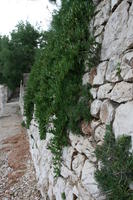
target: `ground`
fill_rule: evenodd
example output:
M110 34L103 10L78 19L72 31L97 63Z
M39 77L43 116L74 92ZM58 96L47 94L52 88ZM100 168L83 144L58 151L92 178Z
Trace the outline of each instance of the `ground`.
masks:
M21 200L19 199L26 200L43 200L37 188L37 181L35 177L35 173L29 149L28 137L27 134L26 129L22 127L21 122L22 124L22 119L20 113L19 106L18 102L12 102L6 104L3 116L0 117L0 200Z

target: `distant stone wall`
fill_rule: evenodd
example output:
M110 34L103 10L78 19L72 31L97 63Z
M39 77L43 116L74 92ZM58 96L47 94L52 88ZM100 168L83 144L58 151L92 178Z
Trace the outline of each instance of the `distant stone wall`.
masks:
M96 10L96 15L92 22L92 26L96 37L96 41L102 44L101 55L101 59L99 65L90 72L87 72L83 77L83 84L89 83L93 85L91 91L93 97L93 101L91 105L91 113L94 118L90 124L84 123L82 125L82 130L85 136L77 136L70 133L69 136L70 142L70 146L63 149L61 173L61 177L55 180L54 178L52 164L52 155L48 148L49 142L52 135L51 133L47 133L46 140L40 141L38 125L34 119L32 120L31 125L28 131L31 152L35 168L38 181L38 187L45 199L55 200L62 200L62 193L65 193L66 200L99 200L106 199L106 197L102 195L95 180L94 175L96 168L100 168L100 163L97 162L94 152L96 145L100 145L102 144L105 133L106 124L112 124L116 138L120 135L125 134L133 136L133 4L131 0L101 0L103 1L94 0L95 4L98 4ZM23 88L21 88L21 97L23 97ZM21 104L23 114L23 98Z
M8 98L8 94L7 87L3 85L0 85L0 117L3 113L5 104L6 103Z

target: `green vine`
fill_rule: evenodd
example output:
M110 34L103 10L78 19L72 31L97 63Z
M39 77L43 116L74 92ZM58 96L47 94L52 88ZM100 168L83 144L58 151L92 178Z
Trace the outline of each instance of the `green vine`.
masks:
M114 135L110 126L107 126L107 129L106 134L104 140L104 144L101 146L97 146L96 153L97 159L100 161L101 165L100 169L97 169L96 174L95 174L97 182L98 182L101 189L106 195L106 199L111 200L132 200L133 198L133 190L129 189L131 188L129 187L133 180L133 154L129 151L131 147L131 137L129 136L123 136L116 140Z
M27 125L29 126L31 121L35 104L35 116L39 124L40 134L41 139L45 139L48 126L51 116L56 116L52 121L55 128L52 132L54 136L50 143L49 148L53 154L54 170L56 176L60 175L61 158L63 146L69 145L68 134L71 131L76 134L81 134L81 123L83 120L88 122L91 118L89 107L91 96L89 90L91 85L82 86L82 77L85 72L85 62L87 59L88 66L88 70L97 64L99 60L98 53L99 49L95 39L89 31L89 24L94 14L94 6L91 0L81 0L83 1L75 0L62 0L62 5L59 11L56 11L53 16L53 20L49 31L44 33L44 37L45 41L42 50L37 58L30 76L25 97L25 114L27 118Z

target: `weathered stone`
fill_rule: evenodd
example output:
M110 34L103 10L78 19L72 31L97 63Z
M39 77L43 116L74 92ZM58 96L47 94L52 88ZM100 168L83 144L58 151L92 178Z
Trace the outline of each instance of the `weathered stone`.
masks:
M91 115L95 117L99 117L98 116L100 109L102 101L97 99L95 100L91 103L91 110L90 108L91 112Z
M108 0L104 0L102 1L98 4L98 5L96 9L97 14L96 14L94 23L94 27L98 27L98 26L102 25L108 21L110 14L110 1Z
M101 123L101 121L99 120L92 120L91 125L92 130L94 131Z
M80 183L76 184L73 188L73 194L74 194L79 198L77 199L75 200L94 200L94 199L90 193L85 189L84 188L81 184L82 183Z
M110 82L114 82L114 83L121 80L120 76L118 75L118 71L120 66L121 60L118 56L114 56L109 60L107 69L106 74L106 80Z
M102 99L109 98L110 93L113 88L113 84L109 83L107 83L99 87L98 94L97 92L97 97L98 99Z
M104 26L102 26L98 27L95 31L94 35L96 38L99 34L100 36L104 30Z
M82 175L81 180L82 184L87 191L91 193L90 194L94 197L100 196L99 195L99 191L96 180L95 179L95 175L94 177L95 171L96 170L94 164L91 163L87 160L86 160L82 171Z
M113 105L111 104L109 100L106 100L102 103L100 111L100 118L102 122L102 123L109 124L112 122L114 115L115 110L114 109Z
M82 170L85 160L85 156L80 154L79 154L75 156L74 157L72 164L72 168L77 175L79 177L80 177Z
M106 126L103 124L101 125L100 125L96 128L95 132L94 137L97 143L98 142L102 141L103 142L106 130Z
M66 167L67 166L62 165L61 169L61 173L60 171L62 177L63 177L68 180L69 180L73 183L77 182L78 181L78 177L74 172L74 170L73 172L71 168L71 170ZM53 186L55 185L53 184L52 184Z
M66 184L64 179L60 177L57 179L57 182L53 189L53 193L56 199L61 200L62 200L62 193L64 193Z
M113 124L113 128L116 139L118 136L122 136L123 134L127 135L131 135L133 138L133 101L129 102L128 102L124 104L121 104L116 110L115 119ZM132 144L132 150L133 148L133 143ZM133 139L131 140L133 141Z
M102 62L102 63L98 65L97 70L97 74L94 78L93 83L93 85L102 85L104 82L105 75L107 67L108 62L106 61L104 62Z
M91 136L91 132L92 132L90 124L84 121L85 122L82 122L81 126L82 132L86 135Z
M128 81L132 82L133 80L133 51L129 52L128 52L123 56L122 61L122 63L120 67L120 74L124 81Z
M127 48L131 49L132 46L133 48L133 36L132 32L133 28L133 5L132 0L128 0L127 2L129 6L128 9L128 18L129 16L128 21L126 34L125 49L129 49Z
M133 50L128 52L123 56L122 61L123 65L125 63L132 67L133 67Z
M93 0L94 5L97 5L100 1L101 0Z
M133 190L133 181L129 183L129 186L130 190Z
M122 64L124 65L121 65L120 70L120 74L123 80L125 81L132 82L133 80L133 68L130 66L126 64Z
M85 73L82 79L82 85L85 85L89 83L90 81L90 76L88 71L87 73Z
M96 100L98 88L91 88L90 91L91 94L94 100L95 98Z
M65 147L63 148L62 159L64 164L70 169L71 169L72 157L72 156L75 151L73 147Z
M92 68L90 71L85 73L82 79L82 85L92 84L91 85L93 84L93 80L96 74L96 68ZM86 62L86 69L87 67L87 60ZM87 72L87 69L86 70Z
M110 94L110 99L116 102L120 103L128 101L133 99L133 85L132 83L128 83L123 81L124 82L117 83Z
M131 26L129 25L133 22L128 23L128 27L127 24L129 18L129 14L128 11L130 6L128 2L125 0L119 5L115 11L111 16L109 19L107 24L105 28L103 43L102 42L101 56L102 60L106 60L111 58L114 55L121 54L126 48L125 42L126 44L127 42L126 40L127 34L130 35L132 32L130 31L130 34L128 33L127 32L129 31L129 27L128 29L126 28ZM132 30L132 27L131 28Z
M111 0L111 9L114 10L119 4L122 0Z

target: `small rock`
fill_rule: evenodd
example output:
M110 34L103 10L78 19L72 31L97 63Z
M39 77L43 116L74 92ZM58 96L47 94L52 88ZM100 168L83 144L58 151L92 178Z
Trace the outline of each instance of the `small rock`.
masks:
M92 116L97 117L98 117L98 116L102 102L103 101L97 99L95 100L91 103L91 109L90 107L91 114Z
M98 94L97 92L97 97L98 99L102 99L109 98L111 90L113 89L113 84L109 83L107 83L99 87Z
M109 100L105 100L102 104L101 106L100 113L100 118L102 122L102 123L109 124L111 123L114 117L114 114L115 110L113 106L110 102Z
M133 85L132 83L128 83L123 81L124 82L116 83L116 84L111 92L109 96L110 96L110 99L116 102L120 103L128 101L133 99Z
M102 62L102 63L98 65L97 70L97 74L94 78L93 83L93 85L102 85L104 82L105 75L107 67L108 62L106 61L104 62Z
M105 124L101 124L103 125L99 125L96 129L94 135L94 139L95 137L96 142L101 142L99 141L103 142L104 141L105 131L106 133L106 128Z

